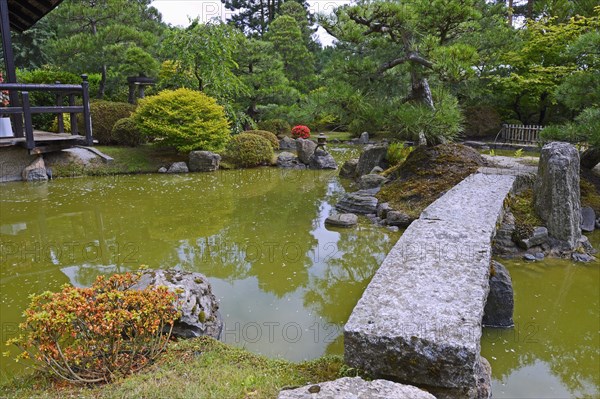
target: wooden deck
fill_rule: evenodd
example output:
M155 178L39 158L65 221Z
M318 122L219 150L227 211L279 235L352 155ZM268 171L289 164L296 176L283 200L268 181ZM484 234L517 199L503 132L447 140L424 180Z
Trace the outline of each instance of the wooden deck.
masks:
M34 132L35 148L29 151L32 154L38 154L55 151L79 145L85 145L86 141L85 136L77 135L73 135L66 133L54 133L36 130ZM0 137L0 147L21 146L26 148L26 137Z

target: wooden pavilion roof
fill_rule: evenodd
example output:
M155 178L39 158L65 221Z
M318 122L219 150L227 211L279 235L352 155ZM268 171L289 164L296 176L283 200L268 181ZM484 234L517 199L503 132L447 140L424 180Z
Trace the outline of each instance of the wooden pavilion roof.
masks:
M20 32L27 30L48 13L54 9L63 0L8 0L8 2L10 25L13 30Z

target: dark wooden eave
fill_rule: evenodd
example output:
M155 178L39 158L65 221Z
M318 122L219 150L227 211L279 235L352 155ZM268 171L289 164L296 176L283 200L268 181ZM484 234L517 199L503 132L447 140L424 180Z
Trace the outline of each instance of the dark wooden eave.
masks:
M8 0L9 16L11 28L16 31L22 32L30 28L39 20L51 11L63 1L61 0Z

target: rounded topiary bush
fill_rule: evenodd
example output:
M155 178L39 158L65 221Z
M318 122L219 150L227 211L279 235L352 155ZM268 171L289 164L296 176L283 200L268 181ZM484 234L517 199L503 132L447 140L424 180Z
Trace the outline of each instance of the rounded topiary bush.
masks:
M128 118L123 118L116 122L113 128L112 135L113 138L117 144L126 146L135 147L146 142L146 138L140 131L134 119L130 117Z
M277 136L281 136L289 134L291 130L291 125L287 122L281 119L269 119L264 121L258 122L259 129L271 132L277 135Z
M261 130L249 130L242 133L252 134L260 136L268 140L273 148L275 150L279 149L279 141L276 135L273 133L269 131Z
M165 90L154 96L140 100L140 104L134 116L137 126L144 135L156 138L161 145L173 147L182 152L197 150L219 151L224 149L230 138L229 124L225 116L224 108L218 104L215 99L197 91L183 88L175 90Z
M227 159L238 167L252 167L271 163L273 159L274 155L273 149L271 143L266 139L258 135L246 133L242 133L233 137L227 146L226 155Z
M93 138L97 140L99 144L116 144L116 140L112 137L113 127L117 121L124 118L130 117L136 108L135 105L121 102L97 101L90 104L90 113L92 121L92 129ZM78 117L78 126L80 132L84 132L83 122L83 118Z

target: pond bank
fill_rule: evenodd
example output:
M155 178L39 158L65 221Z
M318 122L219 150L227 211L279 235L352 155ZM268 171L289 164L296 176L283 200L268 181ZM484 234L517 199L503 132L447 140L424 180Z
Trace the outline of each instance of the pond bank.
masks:
M357 375L343 365L343 359L338 356L329 356L308 362L294 363L282 360L271 359L219 342L207 337L170 343L166 351L158 362L139 373L109 384L92 387L55 383L36 374L16 378L8 384L0 385L0 395L16 399L36 398L41 399L75 397L84 399L91 398L113 399L120 398L160 398L173 397L185 399L210 398L218 399L231 398L246 398L269 399L275 398L282 387L292 387L334 379L340 377Z

